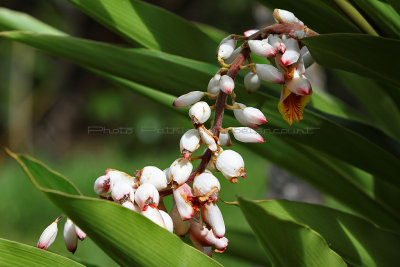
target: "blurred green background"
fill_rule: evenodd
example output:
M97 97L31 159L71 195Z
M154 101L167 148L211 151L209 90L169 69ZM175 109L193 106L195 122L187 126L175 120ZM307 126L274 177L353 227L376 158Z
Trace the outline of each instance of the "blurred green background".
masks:
M179 139L184 130L190 128L190 120L129 91L115 87L85 70L81 69L66 61L48 56L23 45L0 39L0 187L3 191L0 195L0 237L34 245L44 228L62 213L37 190L32 185L16 162L6 155L3 148L7 147L16 152L27 153L42 161L51 168L70 178L85 195L94 196L93 181L109 167L130 173L147 165L155 165L164 170L179 156ZM286 198L320 203L323 199L320 193L247 150L244 146L234 143L234 149L241 153L245 161L248 178L235 185L230 185L224 177L219 177L222 184L221 199L232 202L238 194L253 199ZM169 0L165 1L147 1L167 9L189 20L208 24L229 32L239 33L271 22L270 12L255 3L244 0L200 1ZM58 0L47 1L3 0L1 6L27 13L72 35L122 45L127 43L82 13L66 1ZM116 264L89 239L80 244L74 258L102 266L112 266ZM220 203L228 229L246 231L249 227L239 209L233 206ZM228 252L214 257L229 266L256 265L252 262L230 257ZM73 257L64 247L61 224L59 228L59 236L49 250L69 257ZM323 89L329 76L317 65L314 69L314 82ZM90 126L100 126L115 132L114 134L87 132ZM351 103L353 99L334 84L336 94ZM121 134L121 128L129 128L129 134Z

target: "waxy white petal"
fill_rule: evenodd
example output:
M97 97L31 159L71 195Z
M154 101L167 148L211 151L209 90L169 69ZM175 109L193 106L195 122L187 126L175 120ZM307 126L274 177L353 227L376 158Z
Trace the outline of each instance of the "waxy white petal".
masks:
M184 236L189 231L190 225L190 220L182 220L177 208L176 205L171 209L170 216L172 219L173 223L173 227L177 235Z
M173 189L173 194L176 205L177 208L182 220L187 220L193 217L194 213L193 203L192 205L191 199L193 196L190 186L185 183L181 185L180 186Z
M106 175L103 175L96 179L95 183L94 184L94 191L99 195L104 195L108 193L112 190L112 182L110 176Z
M256 64L255 66L257 75L263 80L274 83L281 84L284 82L284 74L276 68L270 65L266 64Z
M211 79L209 82L207 90L207 92L213 94L217 95L219 93L220 89L219 80L220 82L221 75L219 74L215 74Z
M313 64L314 62L313 58L312 57L310 52L306 46L303 46L300 51L301 55L302 56L305 68L307 68Z
M261 84L261 80L257 73L252 72L248 72L244 78L244 85L246 89L249 93L252 93L258 90Z
M268 43L267 39L263 40L249 40L248 43L250 50L255 54L264 57L272 57L276 55L276 52L274 48Z
M264 138L258 133L252 129L248 127L236 127L232 129L233 134L236 140L247 143L264 143Z
M167 228L164 221L162 216L160 213L160 212L157 207L154 207L150 205L148 206L146 206L141 212L142 216L143 215L161 227L167 229Z
M203 246L210 246L214 247L220 251L217 252L223 252L226 248L228 243L228 239L224 237L220 238L216 237L212 231L203 226L197 222L192 222L189 232L189 235L191 240L199 243Z
M281 52L279 53L284 53L286 51L286 47L282 40L279 36L280 35L274 34L272 34L268 36L268 42L275 50Z
M130 201L124 201L126 202L122 203L122 207L123 206L126 208L136 212L140 213L141 210L140 209L138 206Z
M300 56L300 50L297 39L291 38L287 38L285 41L286 49L285 53L282 56L280 60L280 63L285 66L291 65L297 62Z
M53 243L57 235L58 230L57 223L59 221L55 221L46 228L42 233L38 241L37 246L39 248L45 250Z
M285 85L291 92L296 94L299 95L310 95L312 92L312 88L310 83L308 79L304 76L300 76L287 81L285 84Z
M129 175L124 172L113 169L107 169L105 172L105 174L109 176L113 185L121 181L125 182L132 186L132 187L135 186L136 182L136 177L133 177Z
M76 231L74 223L68 218L64 225L63 236L64 236L64 240L66 247L69 251L73 253L76 251L77 247L78 238L76 234Z
M258 127L257 124L252 123L248 121L247 120L243 113L244 108L247 106L241 103L237 103L237 101L235 104L240 106L243 109L234 109L233 112L235 117L242 125L247 126L252 128L256 128Z
M78 238L79 239L82 241L86 238L86 233L81 230L76 224L75 226L75 231L76 235Z
M218 191L219 193L221 187L219 181L213 174L204 172L205 173L199 174L201 175L196 176L193 182L193 187L194 195L197 196L203 196L207 195L211 192L213 192L213 194L209 196L213 201L218 201Z
M219 145L224 146L232 146L231 138L230 137L229 133L221 133L220 131L219 136Z
M180 150L182 154L183 157L187 159L191 157L191 155L200 145L201 140L200 137L199 133L197 129L191 129L184 133L180 140Z
M162 210L159 210L160 213L162 217L167 230L172 233L173 233L174 228L173 221L169 214L166 212Z
M195 103L190 109L189 112L190 119L191 118L194 125L200 125L205 123L209 118L211 114L211 110L209 106L206 102L202 101Z
M198 91L193 91L186 94L180 96L174 101L173 105L178 108L185 107L192 105L197 102L201 100L204 96L205 95L204 92Z
M233 91L235 86L234 81L231 77L227 75L222 75L220 81L220 87L221 91L227 94L231 94Z
M246 37L248 37L259 31L258 29L251 29L246 31L245 30L244 35Z
M231 38L231 36L227 36L229 37L224 38L219 45L217 51L217 56L223 59L225 59L229 58L232 54L236 46L237 41Z
M153 184L157 189L157 190L161 190L166 188L167 186L167 180L166 176L164 172L158 168L154 166L145 166L140 172L139 177L140 181L140 185L147 183Z
M201 209L201 213L203 221L212 228L212 230L216 237L220 238L224 236L225 234L225 226L221 211L220 210L216 203L212 202L202 205Z
M115 202L120 203L134 196L134 191L132 187L128 184L125 182L121 181L115 184L114 185L111 194L112 197Z
M179 185L185 183L188 179L193 169L193 166L190 160L179 158L173 162L169 168L169 174L172 180L176 182Z
M202 141L207 147L209 149L213 152L214 152L218 151L219 147L215 139L213 134L203 126L201 126L198 128L199 134L200 136Z
M144 185L139 186L135 193L135 201L142 211L144 207L150 204L155 204L153 205L158 206L160 198L159 193L154 185L149 183L142 184Z
M237 182L237 177L246 177L246 175L244 167L244 163L243 159L240 155L240 154L232 150L225 150L217 157L216 162L216 166L219 171L229 180L233 183Z
M242 48L240 47L239 47L235 49L229 58L225 59L225 63L228 64L234 63L233 62L239 54L241 52Z
M277 23L298 23L302 25L305 25L291 12L286 10L280 9L275 9L273 13L273 16Z
M257 125L266 123L267 121L266 117L264 115L259 109L251 107L247 107L243 109L243 115L246 121L251 122L249 123L257 124Z

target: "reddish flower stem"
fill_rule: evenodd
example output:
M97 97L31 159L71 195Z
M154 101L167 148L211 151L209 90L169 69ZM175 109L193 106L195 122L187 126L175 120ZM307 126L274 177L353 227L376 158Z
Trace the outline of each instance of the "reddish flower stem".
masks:
M256 40L266 38L270 34L288 34L297 31L301 30L305 30L308 36L314 36L319 34L300 24L284 23L267 26L264 28L250 36L249 36L247 40ZM215 111L214 120L212 125L211 130L214 136L219 136L220 129L222 128L222 124L227 95L221 91L220 91L216 101L215 107ZM244 63L246 59L250 56L250 50L246 42L242 45L242 49L241 51L231 65L227 73L226 74L234 80L240 68ZM206 168L211 159L212 151L208 149L204 153L201 161L195 170L191 174L189 178L186 183L188 184L192 183L195 177L203 172ZM172 189L170 188L160 192L160 197L163 197L172 194Z

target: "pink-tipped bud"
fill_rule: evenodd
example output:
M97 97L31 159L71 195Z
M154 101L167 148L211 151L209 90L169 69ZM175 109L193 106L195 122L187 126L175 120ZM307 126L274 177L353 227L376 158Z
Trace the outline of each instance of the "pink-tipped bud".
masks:
M79 240L83 241L86 237L87 236L85 232L80 229L76 224L75 226L75 230L76 236L77 236Z
M112 185L111 178L107 175L103 175L96 179L96 180L94 184L94 191L99 195L104 195L109 193L112 189Z
M246 175L244 167L244 161L240 154L232 150L225 150L217 157L216 162L216 166L219 171L229 180L233 183L238 182L237 177L242 177Z
M201 98L205 95L204 92L198 91L193 91L186 94L182 95L175 100L173 104L174 106L179 108L184 107L186 107L192 105L197 102L201 100Z
M216 237L220 238L224 236L225 234L225 226L221 211L220 210L216 203L212 202L211 202L203 205L202 204L201 212L203 221L212 228L212 230Z
M256 73L252 72L248 72L244 78L244 85L246 89L249 93L252 93L258 90L261 84L261 80L259 76Z
M133 211L140 213L140 208L135 204L130 201L124 201L126 202L122 203L122 206Z
M207 147L209 149L213 152L216 152L219 148L219 147L213 134L203 126L202 126L198 128L199 134L202 141Z
M154 185L149 183L142 184L144 185L139 186L135 193L135 201L138 205L141 210L143 210L147 205L154 204L152 205L158 206L159 202L159 193Z
M251 29L246 31L245 30L244 35L246 37L248 37L259 31L258 29Z
M229 58L232 54L236 46L237 41L230 36L224 38L219 45L217 51L217 56L223 59L225 59Z
M158 208L151 205L147 206L142 210L141 213L143 215L161 227L167 229L167 228L164 221L162 216L159 211Z
M300 76L287 81L286 83L286 87L293 93L297 94L298 95L308 95L312 94L312 88L310 83L308 79L304 76Z
M191 107L189 111L189 115L192 120L192 123L197 126L205 123L209 118L211 114L211 110L209 106L206 102L205 102L202 101L198 102Z
M182 154L182 155L185 159L190 158L190 157L195 150L197 150L200 145L201 140L200 137L198 130L194 129L190 129L184 133L180 140L180 150Z
M267 41L267 39L263 39L265 40L249 40L248 43L250 50L255 54L264 57L272 57L276 55L276 51L275 50Z
M121 203L131 198L131 196L134 197L134 191L132 187L128 184L122 181L117 183L113 186L113 191L112 189L111 195L114 201L118 203Z
M235 85L233 80L230 76L226 75L222 75L220 81L220 85L221 91L227 94L231 94L233 92Z
M212 200L214 201L218 201L218 191L219 193L221 187L219 181L213 174L204 172L205 173L199 174L201 175L196 176L193 182L193 187L194 195L198 197L202 197L206 196Z
M189 232L189 236L193 243L198 243L202 245L203 246L210 246L215 247L218 251L219 252L223 252L226 248L228 244L228 239L224 237L220 238L217 238L212 231L204 227L200 224L197 222L192 222Z
M232 146L231 138L230 137L229 133L221 133L220 131L219 138L219 145L224 146Z
M264 143L264 138L258 133L252 129L248 127L236 127L232 129L233 134L236 140L247 143Z
M256 64L255 66L257 75L263 80L274 83L280 84L284 83L284 74L281 72L276 68L270 65L264 64Z
M273 13L273 16L277 23L297 23L303 25L304 25L292 12L280 9L275 9Z
M268 43L277 51L278 51L283 54L286 50L286 46L285 45L279 36L280 35L274 34L272 34L268 36Z
M280 60L281 64L285 66L291 65L297 62L300 56L300 49L297 40L292 38L287 38L285 41L286 49L285 53L282 56Z
M259 109L251 107L245 107L247 108L243 109L243 115L246 120L247 121L251 123L259 125L262 124L266 123L267 121L266 117L264 115Z
M303 59L303 62L306 69L314 63L314 61L312 57L310 52L306 46L303 46L300 51L300 53Z
M48 226L42 233L38 241L37 246L39 248L45 250L47 250L50 245L53 244L54 241L57 235L58 229L57 225L58 221L58 218L57 220Z
M173 233L174 228L173 221L169 214L162 210L159 210L160 213L162 217L167 230L172 233Z
M64 236L64 240L66 247L70 252L75 253L77 246L78 238L76 234L76 231L74 223L69 219L68 218L64 225L63 236Z
M173 189L173 194L176 205L177 208L182 220L187 220L192 218L194 214L194 210L193 205L191 201L191 199L193 196L192 191L189 185L185 183L178 187Z
M220 74L215 74L210 80L208 85L207 92L212 94L216 95L218 94L220 90L220 86L219 84L221 76Z
M182 236L187 235L185 234L189 231L190 225L190 220L187 220L183 221L175 205L171 210L170 212L170 216L172 219L173 223L173 227L177 235Z
M167 186L167 180L166 176L164 172L158 168L154 166L145 166L140 172L139 178L140 180L140 185L147 183L153 184L157 189L157 190L161 190L166 188Z
M235 118L239 121L242 125L247 126L251 128L256 128L258 127L257 124L252 123L248 121L247 120L243 113L243 111L246 107L247 106L241 103L236 102L236 104L240 106L242 108L240 109L235 109L233 110Z
M179 158L173 162L169 168L169 174L172 180L176 182L179 185L185 183L188 179L193 169L193 166L190 160Z

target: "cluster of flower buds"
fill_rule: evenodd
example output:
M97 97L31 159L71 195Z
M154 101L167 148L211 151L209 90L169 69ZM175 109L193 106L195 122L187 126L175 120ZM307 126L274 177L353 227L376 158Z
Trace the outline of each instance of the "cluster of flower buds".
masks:
M78 239L82 241L86 238L86 234L75 224L68 218L67 218L65 223L63 232L64 240L66 247L70 252L75 253L78 243ZM50 245L52 245L56 238L58 231L58 223L65 215L61 215L43 231L37 243L37 247L46 251Z

